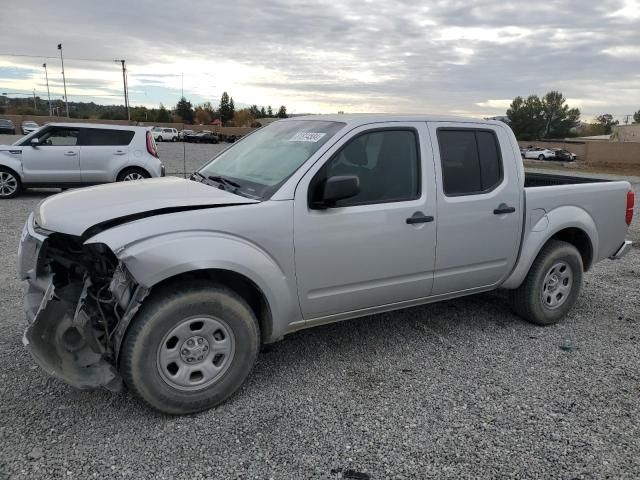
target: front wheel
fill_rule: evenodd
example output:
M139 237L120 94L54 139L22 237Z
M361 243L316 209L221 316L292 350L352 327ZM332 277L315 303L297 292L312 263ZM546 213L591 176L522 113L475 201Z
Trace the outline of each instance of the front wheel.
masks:
M260 347L260 334L257 320L252 310L242 298L225 287L201 281L194 281L181 286L171 285L152 294L144 303L124 339L120 361L120 370L126 384L133 393L153 408L168 414L189 414L215 407L227 399L242 385L252 369Z
M0 167L0 199L8 199L16 197L20 192L22 187L20 179L17 174L10 170L5 168Z
M576 302L581 289L583 277L583 265L582 258L576 247L566 242L551 239L543 248L533 263L522 285L510 293L510 300L512 308L519 316L533 323L544 326L554 324L564 317Z
M538 159L541 160L545 160L545 156L542 154L540 155L539 155Z

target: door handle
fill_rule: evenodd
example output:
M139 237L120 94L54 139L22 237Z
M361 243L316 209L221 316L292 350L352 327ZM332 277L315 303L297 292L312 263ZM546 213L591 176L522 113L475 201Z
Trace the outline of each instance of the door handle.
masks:
M406 223L412 225L412 224L427 223L431 222L435 219L434 218L433 216L427 216L425 215L421 212L415 212L412 216L406 219Z
M69 151L64 153L65 156L76 156L77 154L78 153L73 151Z
M124 151L119 150L114 153L116 155L124 155L127 153Z
M496 215L506 214L513 213L516 211L516 207L511 207L504 203L501 203L497 208L492 211Z

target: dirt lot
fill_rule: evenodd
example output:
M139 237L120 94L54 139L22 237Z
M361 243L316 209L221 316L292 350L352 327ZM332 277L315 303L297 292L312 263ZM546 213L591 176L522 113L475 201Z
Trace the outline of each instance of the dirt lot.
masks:
M583 292L573 312L561 324L543 329L524 322L510 312L501 293L482 295L320 327L291 335L262 354L247 384L231 400L215 410L188 417L170 418L150 411L129 395L95 391L81 392L48 377L38 369L21 343L25 322L22 307L23 285L15 279L16 247L25 216L49 193L34 192L0 204L0 315L4 328L0 347L0 479L87 478L173 479L230 478L282 479L393 478L640 478L640 421L640 248L634 248L622 262L603 261L587 274ZM170 172L182 171L182 144L160 144L160 153ZM187 145L187 171L192 171L220 146ZM640 219L637 211L630 237L640 246Z

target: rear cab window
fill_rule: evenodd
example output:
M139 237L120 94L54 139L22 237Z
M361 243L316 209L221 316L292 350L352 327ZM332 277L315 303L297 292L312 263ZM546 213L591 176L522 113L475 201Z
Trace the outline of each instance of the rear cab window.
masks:
M501 151L496 133L492 129L472 128L442 127L437 129L437 135L442 169L443 189L445 195L450 196L472 195L486 193L496 188L503 181L503 167Z

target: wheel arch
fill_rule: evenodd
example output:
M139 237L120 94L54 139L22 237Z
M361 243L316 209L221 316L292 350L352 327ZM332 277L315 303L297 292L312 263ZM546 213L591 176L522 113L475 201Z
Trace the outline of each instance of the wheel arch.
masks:
M115 181L119 181L117 180L126 172L132 170L140 170L145 172L150 177L152 176L148 169L140 165L134 164L129 164L124 166L116 173L115 177Z
M593 264L598 247L598 232L594 221L586 211L578 207L572 206L564 206L553 210L541 217L536 224L527 227L527 234L523 243L518 261L514 270L501 286L503 288L514 289L520 286L526 277L534 261L548 242L552 240L560 240L571 244L576 247L581 256L585 272L589 270Z

